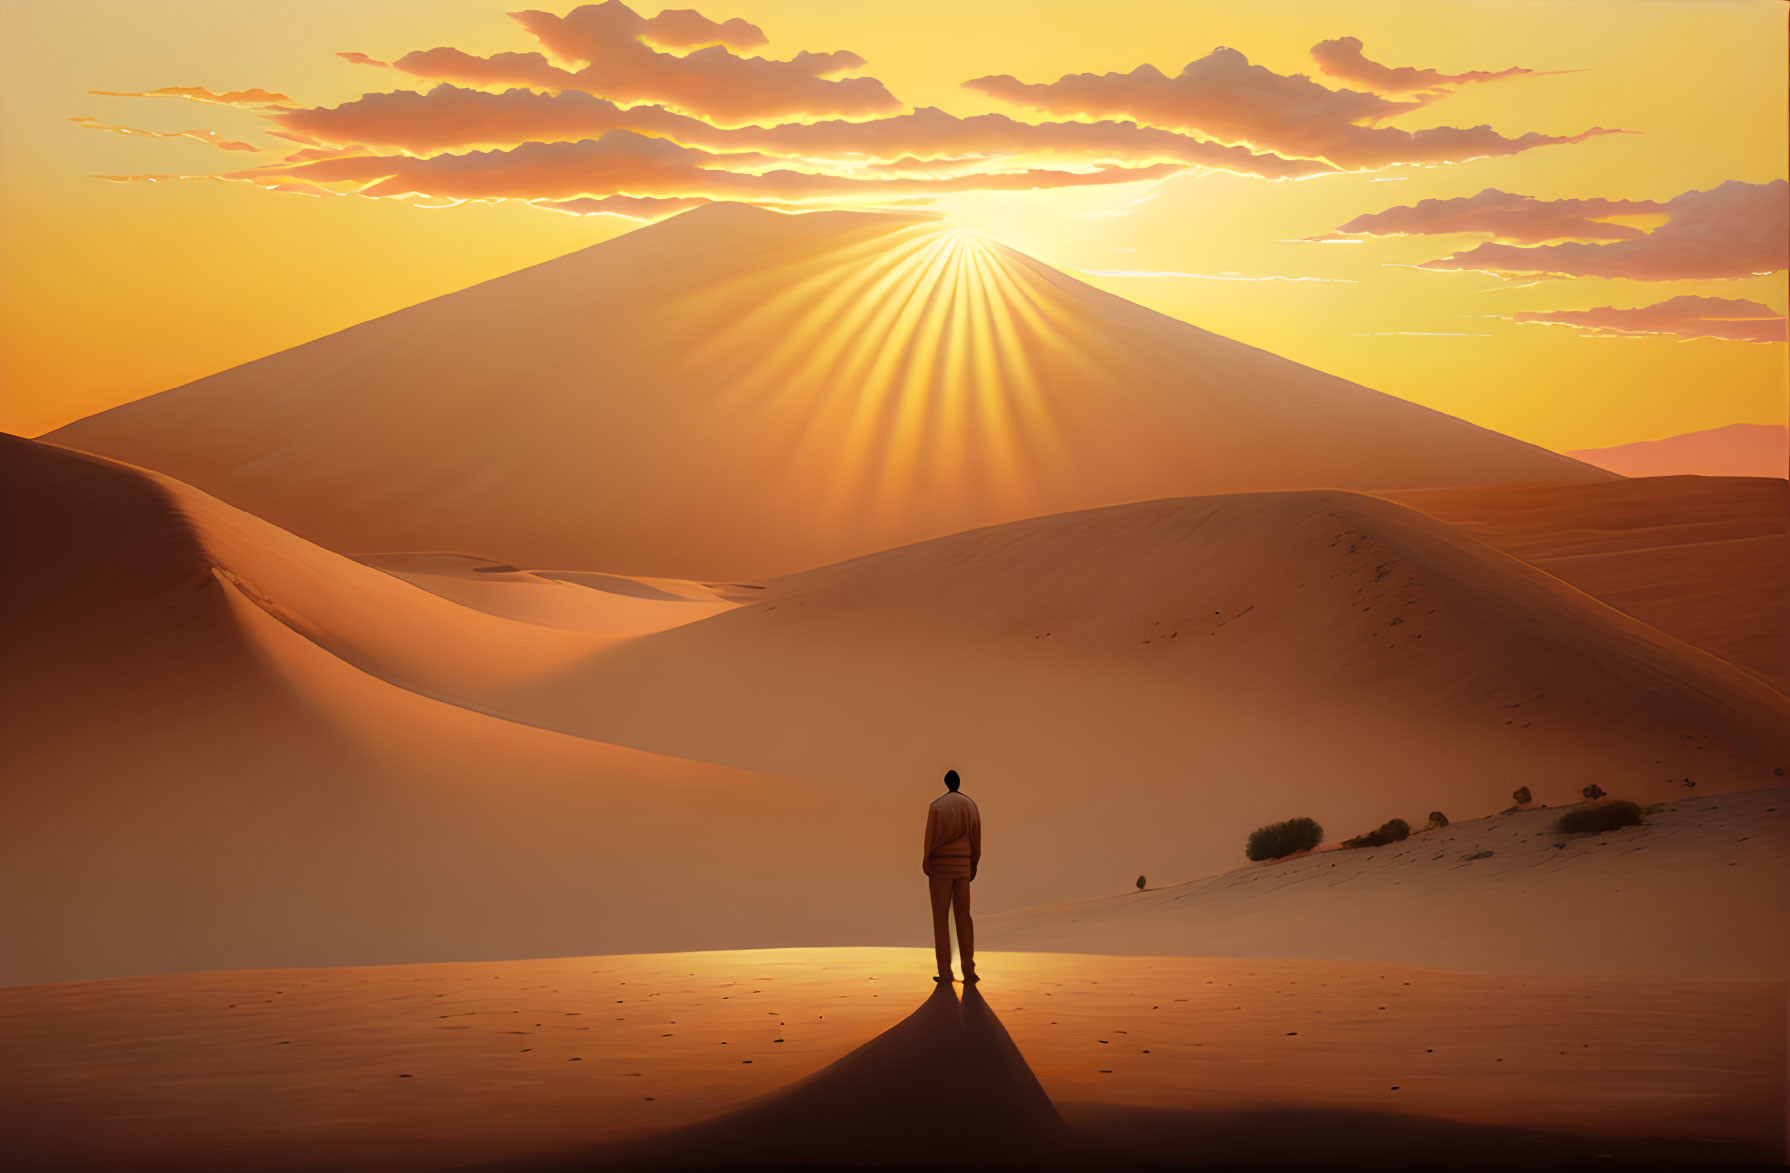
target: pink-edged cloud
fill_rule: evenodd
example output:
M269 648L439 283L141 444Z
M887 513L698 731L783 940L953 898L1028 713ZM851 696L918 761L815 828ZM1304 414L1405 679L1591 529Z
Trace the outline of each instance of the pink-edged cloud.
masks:
M1608 243L1566 242L1525 247L1493 242L1423 263L1424 268L1573 277L1625 278L1650 281L1735 278L1784 271L1790 241L1790 186L1782 179L1762 184L1729 181L1709 190L1685 192L1661 206L1668 219L1650 232Z
M1627 308L1606 306L1583 310L1523 311L1508 316L1518 322L1568 326L1590 336L1625 336L1670 335L1688 339L1699 338L1758 343L1785 342L1786 324L1784 315L1755 300L1686 295L1646 306Z
M1641 228L1619 222L1617 218L1643 216L1664 212L1666 205L1654 201L1593 198L1545 200L1488 188L1473 196L1425 200L1355 217L1334 232L1309 239L1326 240L1367 235L1430 235L1483 232L1505 242L1535 244L1556 240L1628 240L1645 234Z
M651 18L641 18L621 3L614 1L580 7L562 17L535 11L512 13L551 53L565 61L597 62L620 36L641 38L666 47L685 50L720 44L736 51L764 47L769 40L760 28L738 17L717 23L693 9L668 9Z
M1284 155L1322 159L1342 169L1370 169L1397 163L1440 163L1511 154L1541 146L1576 143L1595 136L1623 132L1597 127L1565 137L1532 132L1509 138L1486 125L1466 128L1442 126L1413 131L1370 124L1423 107L1424 100L1400 101L1367 91L1330 89L1303 75L1282 75L1252 63L1236 49L1220 48L1189 64L1172 78L1149 64L1125 73L1067 75L1051 83L1024 83L1006 74L979 78L963 83L972 91L1058 116L1127 119Z
M521 199L562 213L651 215L703 200L734 199L766 204L927 200L945 192L1109 185L1214 169L1275 180L1393 164L1451 162L1605 134L1504 136L1487 126L1394 129L1383 121L1421 108L1433 94L1407 100L1276 74L1220 48L1171 79L1147 65L1124 75L1077 75L1040 87L996 76L967 85L1065 116L1028 122L1001 112L962 117L929 106L907 111L875 77L841 77L865 65L854 52L803 52L787 59L746 55L768 42L763 29L742 19L716 20L689 8L642 16L620 0L607 0L558 15L533 9L509 13L539 50L476 55L446 45L403 54L390 62L353 50L337 54L344 61L430 80L432 86L399 88L328 107L304 106L275 91L170 87L137 96L173 96L253 108L274 135L299 146L276 166L220 175L275 189L445 199Z
M294 100L282 93L253 89L216 93L204 87L169 86L147 91L124 91L92 90L87 92L95 95L117 97L171 97L211 104L252 107L295 105Z
M1104 185L1165 178L1182 170L1178 165L1108 166L1085 172L1036 168L941 178L860 177L780 168L757 171L739 170L769 163L762 155L713 153L626 131L615 131L597 140L554 143L526 143L510 149L430 156L365 156L259 168L227 176L257 182L296 181L318 184L357 184L356 194L371 196L432 196L453 199L511 198L533 200L558 200L605 195L784 201L827 199L855 200L976 190L1020 190Z
M614 130L628 130L715 150L752 150L794 158L871 162L994 159L1022 156L1055 156L1067 161L1144 163L1171 162L1272 178L1299 177L1333 170L1321 161L1284 158L1126 121L1024 123L1001 113L959 117L933 107L883 118L722 127L654 105L627 107L581 91L546 93L520 89L492 92L444 84L423 93L404 91L369 94L340 106L283 110L268 116L289 136L305 142L355 144L414 152L593 138Z
M571 70L552 64L544 53L503 52L485 58L445 46L406 54L393 61L394 68L424 79L481 87L517 87L593 93L626 105L652 102L724 124L821 116L865 116L895 112L901 103L874 77L842 78L834 76L861 68L865 60L852 52L802 52L787 60L736 55L718 36L751 39L742 29L682 19L656 25L659 35L685 38L712 26L708 44L683 55L658 51L647 41L656 26L617 0L600 4L582 6L562 17L530 9L509 14L556 57L583 67Z
M256 152L258 148L246 142L223 138L214 131L202 129L164 132L101 123L92 117L76 117L69 120L89 129L124 135L157 138L189 138L228 151Z
M1361 40L1351 35L1321 42L1310 49L1311 55L1324 73L1341 81L1384 95L1432 94L1463 84L1486 82L1533 74L1529 68L1513 67L1498 71L1473 71L1455 74L1446 74L1434 69L1411 67L1390 67L1368 59Z

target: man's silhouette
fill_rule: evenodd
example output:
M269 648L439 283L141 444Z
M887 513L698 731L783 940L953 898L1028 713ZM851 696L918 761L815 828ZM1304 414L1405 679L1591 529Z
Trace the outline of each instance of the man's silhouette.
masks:
M939 983L953 981L948 914L955 910L958 941L963 964L965 983L977 981L973 957L973 927L970 914L970 885L977 873L981 851L981 827L979 811L973 800L959 792L960 780L956 770L947 771L944 780L948 792L930 804L925 833L923 870L929 879Z

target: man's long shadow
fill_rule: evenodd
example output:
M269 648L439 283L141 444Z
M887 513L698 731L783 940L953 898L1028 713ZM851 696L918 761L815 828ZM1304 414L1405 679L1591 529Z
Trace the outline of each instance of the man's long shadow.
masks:
M975 986L967 987L961 1001L950 985L941 985L910 1016L829 1066L707 1122L590 1149L487 1166L503 1170L700 1168L1053 1166L1068 1169L1278 1166L1308 1168L1367 1155L1380 1167L1507 1167L1523 1164L1698 1168L1781 1164L1782 1150L1774 1138L1759 1144L1571 1134L1345 1107L1216 1105L1169 1108L1109 1103L1067 1104L1068 1126Z
M612 1166L766 1165L826 1162L905 1165L1032 1164L1059 1151L1066 1138L1061 1118L1002 1024L974 985L966 987L961 1002L951 984L940 984L918 1009L896 1025L821 1070L711 1121L583 1156Z

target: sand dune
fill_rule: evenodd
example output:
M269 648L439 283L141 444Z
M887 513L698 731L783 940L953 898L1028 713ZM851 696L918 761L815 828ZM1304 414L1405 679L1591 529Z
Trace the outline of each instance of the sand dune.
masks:
M1790 434L1784 425L1736 424L1659 439L1604 448L1573 451L1566 455L1628 477L1650 477L1684 475L1785 478L1790 472Z
M794 949L173 976L0 990L0 1114L13 1156L35 1168L245 1168L638 1167L641 1157L702 1158L703 1120L725 1135L798 1099L835 1111L726 1155L878 1163L960 1128L971 1143L1039 1114L1004 1046L977 1047L985 1089L943 1088L916 1070L931 1055L971 1044L930 999L928 950ZM1362 1151L1382 1164L1557 1163L1766 1164L1781 1159L1783 990L1781 983L1463 973L1372 963L994 953L984 957L986 1008L1088 1152L1067 1144L1055 1155L1096 1168L1129 1159L1310 1166ZM868 1080L896 1107L936 1089L930 1117L864 1116L852 1088ZM854 1120L863 1126L835 1150L807 1147Z
M912 839L944 768L959 767L989 818L989 858L976 892L983 911L1087 898L1137 874L1196 875L1234 859L1249 828L1296 812L1357 828L1441 806L1460 818L1498 808L1518 783L1557 803L1590 780L1642 800L1671 794L1684 775L1715 792L1769 784L1788 702L1758 681L1404 507L1341 492L1249 495L1117 506L966 533L766 583L693 584L559 571L574 582L423 559L404 572L523 591L590 591L602 605L727 609L647 634L514 618L511 605L468 606L315 546L168 478L16 439L3 447L8 496L35 505L8 518L4 611L19 630L5 664L11 893L84 862L45 898L9 900L6 981L178 969L753 944L908 942L927 932Z
M1551 804L1574 800L1589 781L1645 801L1673 796L1687 775L1709 790L1752 789L1775 782L1790 702L1749 674L1651 629L1530 567L1404 507L1344 492L1229 496L1112 507L974 531L767 583L763 599L717 617L603 648L581 663L478 703L531 723L669 753L873 790L959 768L988 818L989 861L977 889L993 906L1068 901L1150 874L1195 875L1237 859L1247 830L1273 819L1308 813L1328 826L1367 829L1396 814L1418 822L1439 806L1461 819L1503 808L1519 784Z
M595 635L628 636L663 630L722 612L732 605L720 592L701 584L679 580L641 579L578 571L527 571L476 556L446 553L360 555L357 560L438 596L504 618Z
M990 948L1079 952L1337 958L1484 971L1580 971L1782 981L1790 971L1790 791L1774 789L1677 799L1640 826L1589 836L1554 832L1561 808L1531 810L1455 823L1384 847L1320 852L1096 901L982 918L977 934ZM1354 829L1333 828L1333 841Z
M0 666L0 738L5 743L5 851L0 853L0 984L171 970L521 955L787 940L862 942L924 926L907 901L869 886L853 864L885 828L894 852L893 794L815 786L593 743L489 717L408 691L341 661L300 632L332 623L385 672L451 683L456 672L505 672L490 656L501 646L526 666L581 635L486 616L315 548L169 481L49 447L7 438L0 447L6 513L0 610L7 618L7 652ZM864 827L858 843L816 841L802 858L763 850L796 820ZM740 904L707 899L723 883ZM817 869L838 874L826 887L809 883Z
M1603 471L1203 331L1095 289L1013 250L911 217L841 211L794 215L717 204L77 422L47 438L164 472L337 551L458 550L522 565L702 579L781 574L994 522L1140 499L1242 490L1604 480Z
M1790 597L1790 489L1784 481L1759 478L1679 476L1643 478L1586 485L1475 487L1385 493L1386 497L1432 515L1555 576L1658 629L1756 672L1782 689L1790 684L1790 623L1784 601Z

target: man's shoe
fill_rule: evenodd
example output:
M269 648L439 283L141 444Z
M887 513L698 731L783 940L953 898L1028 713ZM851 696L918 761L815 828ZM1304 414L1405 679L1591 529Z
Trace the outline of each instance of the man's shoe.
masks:
M972 984L979 981L979 977L974 970L966 970L965 975L963 980L965 984Z
M945 984L952 984L955 980L954 976L950 974L935 975L932 980L936 983Z

